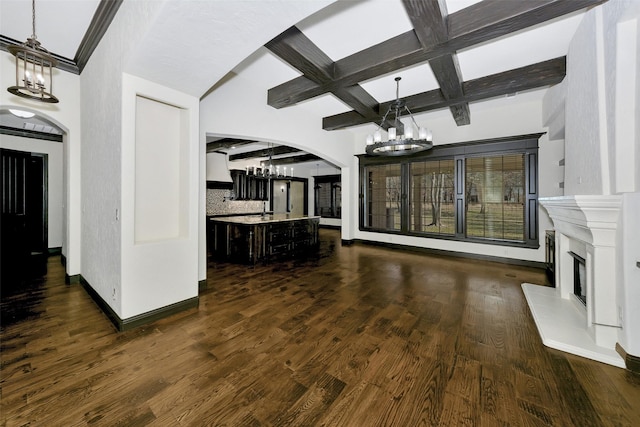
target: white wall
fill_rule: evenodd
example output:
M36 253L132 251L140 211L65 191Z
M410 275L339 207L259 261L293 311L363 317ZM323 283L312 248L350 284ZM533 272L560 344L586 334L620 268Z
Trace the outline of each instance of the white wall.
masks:
M621 319L622 329L619 334L619 341L623 348L629 353L636 356L640 356L640 268L636 265L640 260L640 221L638 221L638 212L640 212L640 192L623 194L623 210L621 214L621 223L618 234L618 239L621 243L621 254L619 261L617 274L619 285L617 290L618 306L622 308L620 315Z
M0 90L0 105L4 108L12 107L35 112L39 115L54 123L66 132L63 138L64 168L63 174L64 188L64 218L62 252L66 257L66 272L70 275L80 274L81 270L81 196L80 157L82 142L81 132L80 87L80 76L56 69L53 70L54 94L60 101L55 104L47 104L18 97L9 93L6 89ZM15 66L14 57L6 51L0 51L0 74L5 82L11 76L15 76Z
M199 194L199 142L198 135L199 99L124 73L123 78L122 129L122 202L121 233L122 297L121 318L125 319L198 296ZM172 106L168 114L163 113L164 120L169 123L158 124L156 103L145 102L146 107L140 107L140 97ZM154 144L157 134L147 127L153 124L174 135L164 143ZM173 175L171 185L160 178L163 173ZM167 194L160 199L154 197L167 185ZM170 204L166 206L156 205L159 200ZM145 148L152 148L152 152L145 152ZM149 204L153 205L153 210L147 209ZM160 222L155 218L156 214L161 217ZM159 169L153 169L154 165L160 165Z
M106 303L123 319L127 315L123 308L122 269L122 234L120 218L132 217L132 210L125 210L122 200L122 186L132 186L133 182L123 180L123 116L123 73L137 44L146 34L147 28L163 5L163 1L149 2L130 2L124 1L101 41L92 55L81 76L82 94L80 105L82 112L82 163L81 178L75 178L78 183L82 182L82 275Z
M63 214L63 199L64 195L63 178L63 144L58 142L48 141L2 134L0 137L0 148L4 148L28 152L48 154L48 161L48 248L61 248L63 243L64 238L63 233L64 229L63 224L64 219Z

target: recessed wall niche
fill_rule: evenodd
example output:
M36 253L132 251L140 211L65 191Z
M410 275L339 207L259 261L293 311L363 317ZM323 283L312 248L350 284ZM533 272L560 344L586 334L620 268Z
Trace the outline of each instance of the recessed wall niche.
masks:
M135 244L186 237L189 200L188 202L188 136L186 123L187 115L184 109L144 97L136 96L135 152L135 203L134 224Z

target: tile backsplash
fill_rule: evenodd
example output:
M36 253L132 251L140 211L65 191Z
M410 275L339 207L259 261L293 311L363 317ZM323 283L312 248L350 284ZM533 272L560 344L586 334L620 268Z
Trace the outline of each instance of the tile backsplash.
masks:
M263 210L265 202L261 201L232 200L233 193L232 190L211 189L207 189L206 198L206 207L207 215L217 215L251 213L261 213Z

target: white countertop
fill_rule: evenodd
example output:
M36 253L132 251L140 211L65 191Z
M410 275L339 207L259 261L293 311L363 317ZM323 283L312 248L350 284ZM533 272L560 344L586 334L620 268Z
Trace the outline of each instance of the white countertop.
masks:
M274 213L276 214L254 215L242 215L222 217L213 217L209 218L210 221L230 223L252 225L256 224L267 223L291 221L313 219L320 219L320 216L298 215L282 213Z

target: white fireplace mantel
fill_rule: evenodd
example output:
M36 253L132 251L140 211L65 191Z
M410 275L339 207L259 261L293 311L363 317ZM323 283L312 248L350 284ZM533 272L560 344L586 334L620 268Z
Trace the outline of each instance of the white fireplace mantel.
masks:
M619 216L622 205L622 197L615 195L584 195L540 198L539 202L546 209L554 224L555 233L555 275L556 289L523 283L523 289L544 344L550 347L624 368L624 361L615 351L619 328L618 311L616 296L616 236ZM585 267L587 278L587 301L586 308L577 303L573 291L573 258L570 253L575 251L585 258Z
M573 237L589 244L600 246L615 246L615 236L619 214L622 204L622 197L615 195L584 195L580 196L566 196L539 198L539 202L547 211L553 221L556 232L560 232L568 236Z

